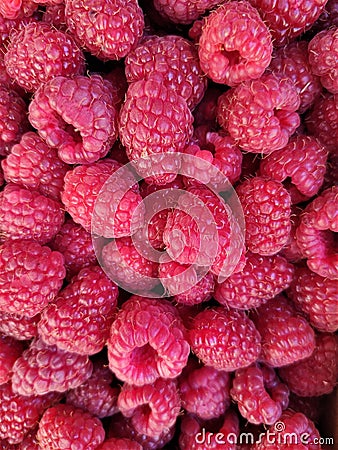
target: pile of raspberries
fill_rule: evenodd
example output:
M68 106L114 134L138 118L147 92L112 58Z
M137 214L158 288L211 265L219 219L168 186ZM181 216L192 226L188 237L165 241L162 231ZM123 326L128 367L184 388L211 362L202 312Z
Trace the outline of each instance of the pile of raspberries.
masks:
M0 449L5 450L284 450L315 450L327 448L319 420L337 381L338 330L338 185L338 0L35 0L0 0Z

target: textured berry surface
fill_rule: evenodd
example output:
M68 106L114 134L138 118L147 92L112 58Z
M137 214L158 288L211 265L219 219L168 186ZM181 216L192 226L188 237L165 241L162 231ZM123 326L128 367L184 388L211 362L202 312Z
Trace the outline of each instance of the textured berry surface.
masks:
M245 181L238 186L236 190L243 209L246 227L246 242L248 249L252 252L262 255L273 255L279 252L287 242L290 233L291 225L290 217L291 213L291 197L287 191L280 182L275 181L262 177L254 177Z
M270 32L255 9L248 2L234 1L222 5L208 16L202 29L202 33L199 42L199 55L202 69L215 83L222 83L233 86L247 80L259 78L271 61L272 43Z
M300 124L300 118L296 112L300 105L300 99L294 84L289 78L272 74L266 74L257 80L247 81L232 89L221 96L218 102L218 122L235 140L242 149L255 153L270 153L285 146L291 136Z
M56 76L62 76L71 77L75 75L82 75L85 69L84 58L83 54L76 44L74 40L70 35L57 30L47 23L43 22L32 22L16 33L12 33L5 59L6 69L8 73L16 82L20 86L28 91L36 91L40 84L45 83Z
M108 350L109 367L118 378L131 384L142 385L151 383L160 377L165 378L175 378L180 374L187 361L190 349L185 334L185 330L177 311L168 301L134 296L125 302L112 325L109 338L107 342Z
M207 309L199 313L193 320L192 325L189 331L190 342L192 349L196 355L205 365L213 367L219 370L233 371L239 368L248 366L252 363L256 361L261 351L260 336L252 321L246 316L244 312L217 307L217 308Z
M12 371L12 367L17 358L20 356L24 348L22 342L16 340L11 337L4 335L0 334L0 385L6 383L11 380Z
M32 343L28 349L24 351L21 357L17 359L13 367L13 374L12 379L13 391L25 396L38 395L46 394L53 391L60 392L64 392L80 385L88 379L91 375L93 366L91 361L85 356L63 351L56 346L47 346L40 338Z
M54 299L62 285L65 274L64 260L62 254L51 251L49 247L40 245L36 242L22 239L23 240L6 241L0 247L0 282L1 286L0 299L0 310L6 313L23 315L29 317L33 317L40 312L48 303Z
M141 444L140 444L135 441L125 438L110 438L103 443L102 446L98 447L97 450L142 450Z
M177 23L188 24L192 22L197 19L207 11L212 9L219 4L219 0L196 0L188 2L184 0L154 0L154 5L158 12L165 18L173 22Z
M200 279L194 286L184 292L174 295L173 300L176 302L186 305L193 305L198 304L209 301L213 295L215 284L215 279L214 275L209 271L205 276Z
M80 409L75 408L70 405L59 404L46 410L40 421L37 436L41 450L47 450L54 449L56 450L75 447L79 450L95 450L104 441L105 433L102 424L99 419Z
M35 316L31 318L24 316L2 312L0 312L0 332L12 337L18 340L28 340L34 338L37 334L37 325L40 319L40 315Z

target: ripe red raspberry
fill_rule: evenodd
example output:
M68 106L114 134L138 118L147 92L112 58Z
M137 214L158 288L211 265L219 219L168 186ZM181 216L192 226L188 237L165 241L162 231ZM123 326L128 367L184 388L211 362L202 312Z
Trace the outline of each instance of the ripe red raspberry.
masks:
M291 213L291 198L287 190L283 187L282 183L260 177L253 177L240 184L237 188L237 194L242 206L244 214L246 226L246 243L248 248L251 252L263 255L273 255L279 252L286 243L287 243L291 227L290 217Z
M12 0L8 1L4 0L0 0L0 13L4 18L11 19L21 18L24 16L31 16L37 7L36 3L31 0Z
M142 450L143 448L140 444L136 442L126 438L110 438L103 443L102 446L98 447L97 450Z
M290 79L272 74L267 74L256 80L246 81L220 96L218 103L218 122L235 140L238 145L244 150L255 153L270 153L284 147L300 123L299 115L295 112L299 108L300 100L296 87Z
M29 190L13 184L7 184L4 189L0 194L0 231L3 236L12 239L30 239L35 240L41 244L49 242L59 231L64 221L64 213L59 203L35 191Z
M146 37L137 47L128 54L125 61L125 71L128 83L147 79L155 72L163 77L163 84L168 88L174 90L187 101L188 106L192 109L201 101L206 89L207 82L200 67L197 51L194 44L179 36L172 35L160 36L162 37L154 36Z
M260 336L252 321L246 316L244 312L235 310L227 310L221 307L207 309L201 312L194 317L189 333L191 347L195 354L205 365L213 367L219 370L233 371L239 368L248 366L252 363L256 361L261 351Z
M81 270L59 294L41 313L41 319L38 325L39 334L46 344L56 345L63 350L84 355L91 355L97 353L103 349L105 342L109 335L109 330L115 314L115 307L117 302L118 288L105 274L99 266L91 266Z
M296 269L294 278L289 290L288 294L297 307L307 315L312 326L323 332L335 332L338 328L338 320L337 309L338 301L337 282L320 276L305 267L300 267Z
M0 332L12 337L18 340L29 340L37 336L37 325L40 319L40 315L35 316L31 318L24 316L2 312L0 312Z
M328 0L323 11L318 19L315 23L311 28L310 33L317 33L324 30L338 26L338 5L337 0Z
M208 86L208 87L201 101L193 111L194 119L194 123L195 129L201 125L209 124L212 126L216 125L217 109L217 101L219 97L223 92L220 88L213 86Z
M260 360L271 367L281 367L306 358L311 355L315 347L315 338L314 333L310 325L302 316L298 315L292 304L285 298L281 296L277 296L266 304L257 309L251 316L262 338L262 351L260 356Z
M258 11L271 32L275 47L276 46L282 46L290 40L301 34L307 29L317 20L324 8L328 0L312 0L308 3L300 3L296 0L288 0L285 2L278 0L269 0L265 1L261 0L248 0Z
M113 105L112 87L109 82L96 75L89 77L78 75L71 79L63 76L57 76L40 86L29 106L29 120L49 146L57 148L60 159L69 164L92 163L105 156L116 139L117 132L116 127L117 112Z
M50 4L46 5L45 10L43 13L42 20L50 24L57 29L62 31L66 31L67 29L66 19L65 14L65 5L62 1L62 3L56 4Z
M96 57L103 60L117 60L124 57L136 46L138 41L142 35L144 26L144 20L143 13L136 0L107 0L103 3L99 0L89 0L85 3L81 0L65 0L66 7L65 11L67 23L70 31L75 37L79 45Z
M277 181L282 182L290 177L292 183L300 193L308 197L311 197L317 194L324 180L328 151L316 138L300 134L290 140L288 144L283 148L274 152L263 159L260 165L260 172L262 176L269 177Z
M24 348L22 342L5 335L0 334L0 385L6 383L11 379L12 373L12 367L17 358L20 356Z
M60 404L46 410L40 421L37 436L41 450L55 449L56 450L75 447L79 450L96 450L104 440L105 432L100 420L88 413L69 405Z
M214 82L235 86L244 81L259 78L268 66L271 60L272 50L272 41L270 33L267 27L260 17L256 9L247 2L233 1L220 6L206 18L199 41L199 55L202 68Z
M68 166L62 161L58 157L56 149L49 147L35 132L27 132L21 137L21 141L13 146L10 153L5 160L1 163L6 181L15 183L29 189L33 189L38 191L42 194L55 200L60 200L60 196Z
M118 408L124 416L131 418L131 422L136 431L151 437L158 437L165 431L174 425L180 412L181 403L175 382L171 380L157 379L154 383L141 386L132 385L125 383L122 387L118 399Z
M306 126L310 133L316 137L326 146L328 150L337 153L338 141L338 94L334 95L327 93L322 95L314 105L312 109L305 119Z
M36 436L38 428L37 427L33 429L24 437L23 441L18 445L18 446L16 450L38 450L40 449L38 441Z
M338 26L318 33L309 43L309 63L314 74L320 76L321 83L326 89L335 94L338 93Z
M0 435L0 439L7 439L8 443L15 444L22 442L26 434L35 427L44 410L56 402L60 400L60 396L54 392L43 396L34 396L26 397L13 392L10 382L2 385L0 385L0 414L1 420Z
M53 391L62 392L78 387L91 376L93 366L91 361L86 356L68 352L61 350L55 345L51 346L46 345L40 338L32 342L29 348L23 352L22 356L17 359L13 367L13 372L12 381L13 391L21 395L27 396L36 395L42 395Z
M165 18L170 21L175 23L188 24L199 18L201 16L207 11L210 10L219 4L221 2L218 0L195 0L187 2L186 0L154 0L154 6L159 13Z
M308 47L308 42L301 40L303 41L292 42L286 46L275 50L269 68L272 72L281 76L288 76L293 82L299 95L300 99L299 113L304 113L314 102L322 90L322 87L319 79L313 72L309 62Z
M64 260L62 255L58 252L52 252L49 247L43 246L33 241L23 239L12 241L8 240L3 243L0 248L0 281L1 285L0 300L0 310L6 313L23 315L29 317L33 317L41 311L48 303L54 299L62 285L65 274Z
M56 29L46 22L32 22L22 29L11 35L10 40L5 58L6 69L8 73L16 82L21 87L30 92L36 91L39 86L57 76L71 77L75 75L82 75L85 69L84 56L80 49L77 46L72 36Z
M279 373L292 392L298 395L307 397L318 396L332 392L335 387L338 374L338 344L337 335L320 333L316 337L316 346L312 355L307 358L283 368L279 368Z
M188 412L194 414L200 418L206 420L216 418L224 414L229 407L231 402L230 395L230 375L226 372L217 370L211 367L204 366L200 367L196 364L188 365L179 379L179 391L182 403L182 407Z
M233 308L244 309L256 308L265 303L290 286L294 274L293 265L289 263L282 257L278 255L268 256L262 256L248 252L246 255L246 264L244 268L241 272L233 274L222 283L216 283L214 298L221 304L227 307Z
M280 382L274 370L266 366L262 366L255 364L245 368L239 369L235 372L235 376L230 393L233 400L236 402L240 412L243 417L250 422L256 424L264 424L271 425L279 419L283 410L287 408L288 404L289 391L286 385Z
M308 205L301 216L300 223L296 231L296 237L298 246L304 258L307 258L307 265L312 271L321 276L334 280L338 280L338 255L335 244L335 234L338 230L338 215L337 206L338 186L334 186L323 192Z
M117 111L119 111L124 101L126 93L127 93L128 85L127 79L125 74L125 70L124 66L117 66L107 74L103 74L103 78L107 80L111 83L112 87L113 103Z
M186 365L190 350L186 337L185 329L177 311L171 303L165 300L133 296L125 302L112 325L109 338L107 342L108 350L109 367L118 378L131 384L141 385L153 383L157 378L174 378L178 376Z

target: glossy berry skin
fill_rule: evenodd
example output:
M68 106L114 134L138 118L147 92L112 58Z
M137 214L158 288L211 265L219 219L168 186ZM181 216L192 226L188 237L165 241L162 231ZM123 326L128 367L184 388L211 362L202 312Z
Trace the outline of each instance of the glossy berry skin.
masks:
M54 299L62 285L65 274L64 260L61 253L51 251L49 247L41 245L34 241L21 239L23 240L5 241L0 248L0 281L1 285L0 298L0 310L5 313L22 315L31 318L40 312L48 303Z
M0 334L0 385L6 383L11 380L12 371L12 367L17 358L20 356L24 348L23 343L10 337L2 334Z
M80 46L88 51L93 55L103 60L117 60L126 56L137 43L143 33L144 23L143 13L136 0L108 0L103 3L99 0L90 0L84 3L80 0L66 0L65 14L68 27L71 32Z
M221 95L218 101L218 121L222 128L230 134L238 145L244 150L255 153L270 153L285 146L291 136L300 124L300 119L297 111L300 105L300 99L294 84L290 79L272 74L264 74L260 79L247 81Z
M142 297L133 296L123 304L111 328L110 336L107 342L109 366L113 373L122 381L139 386L155 382L159 378L174 378L178 376L186 364L190 350L186 337L186 332L177 311L171 303L165 300L153 299Z
M191 305L200 304L208 301L212 298L214 290L215 284L215 276L209 271L205 276L200 279L194 286L184 292L174 295L173 299L174 301L184 305Z
M246 367L257 360L261 350L260 336L252 321L243 312L235 310L227 310L221 307L206 309L195 316L189 331L190 342L192 349L198 358L206 365L219 370L232 371L242 367Z
M170 21L175 23L188 24L192 22L197 19L207 11L212 9L220 3L216 0L195 0L192 2L187 2L184 0L154 0L154 6L159 13L166 19Z
M41 450L44 450L70 448L75 447L80 450L95 450L104 441L105 433L101 422L99 419L80 409L75 408L70 405L59 404L46 410L40 421L37 436Z
M111 438L107 440L101 445L101 446L96 449L98 450L142 450L141 444L137 443L138 442L125 438Z
M244 81L259 78L264 72L271 60L272 50L272 42L270 32L255 9L246 1L235 1L226 3L215 10L206 18L199 41L199 56L202 68L208 76L215 82L235 86Z
M31 318L24 316L2 312L0 312L0 332L6 335L14 338L18 340L29 340L37 336L37 324L41 318L39 314Z
M12 34L5 58L6 69L8 73L16 82L20 86L27 91L32 92L36 91L40 84L45 83L56 76L60 76L71 77L75 75L83 75L85 67L84 56L71 35L67 34L55 29L51 25L44 22L32 22L16 33Z

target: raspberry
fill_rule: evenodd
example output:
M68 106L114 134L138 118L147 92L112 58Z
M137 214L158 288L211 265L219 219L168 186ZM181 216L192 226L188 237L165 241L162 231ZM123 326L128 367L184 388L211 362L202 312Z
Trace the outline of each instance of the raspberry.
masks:
M64 213L59 203L35 191L29 190L13 184L7 184L4 189L0 194L0 233L5 237L13 239L32 239L37 241L41 244L44 244L51 240L59 231L64 221Z
M0 3L0 13L4 18L11 19L22 18L22 16L31 16L37 7L37 5L31 0L12 0L8 1L2 0Z
M45 308L41 315L41 319L38 325L39 334L46 344L56 345L63 350L84 355L91 355L101 351L109 334L109 330L114 316L118 293L118 288L104 273L99 266L91 266L81 270L59 294L55 300Z
M300 3L295 0L288 0L284 2L277 0L269 0L265 1L261 0L249 0L251 5L255 7L270 30L275 46L282 46L290 40L301 34L313 24L318 18L324 9L327 2L327 0L312 0L307 3Z
M194 317L192 325L189 331L190 341L192 349L196 355L205 365L213 367L219 370L232 371L242 367L245 367L256 361L261 351L260 336L253 323L243 312L235 310L227 310L221 307L217 307L202 311Z
M37 428L35 428L29 432L25 437L18 447L18 450L38 450L40 449L38 441L36 436L37 432Z
M312 355L307 358L283 368L279 369L279 373L281 377L288 386L292 392L303 397L307 397L318 396L332 392L335 386L338 373L338 366L337 362L338 350L338 343L337 336L329 334L318 334L316 337L316 346Z
M235 86L244 81L259 78L264 72L271 60L272 50L272 42L270 32L256 10L248 2L234 1L220 6L206 18L199 41L199 55L202 68L214 82Z
M28 340L34 338L37 334L37 324L40 319L40 315L35 316L31 318L24 316L0 312L0 332L12 337L18 340Z
M5 160L1 163L6 181L18 184L28 189L33 189L38 191L42 194L55 200L60 200L60 195L63 185L64 177L68 169L67 165L58 158L56 149L48 147L42 139L35 133L31 132L27 132L21 137L21 141L13 146L10 153Z
M70 35L55 29L51 25L44 22L32 22L22 29L11 35L10 41L5 58L6 69L8 73L16 82L20 86L26 90L32 92L36 91L39 86L57 76L71 77L75 75L82 75L85 69L84 56Z
M178 294L174 295L173 300L176 302L186 305L193 305L198 304L209 301L213 295L215 283L215 279L214 275L209 271L205 276L200 279L196 284L186 291Z
M233 274L222 283L216 283L214 298L221 304L227 307L233 308L244 309L256 308L265 303L290 286L294 274L293 265L289 263L282 257L278 255L270 256L261 256L248 252L246 255L246 264L244 268L241 272Z
M155 36L147 37L133 50L127 56L125 62L125 69L127 80L129 83L146 79L155 72L163 77L163 83L165 87L176 91L176 93L186 100L189 108L193 109L201 100L206 89L207 82L200 67L197 51L194 44L179 36L169 35L159 37Z
M46 410L40 421L37 436L41 450L48 450L52 448L56 450L75 447L79 450L96 450L104 440L105 432L99 419L86 412L69 405L60 404Z
M21 342L10 337L5 335L0 334L0 385L6 383L11 379L12 373L12 367L17 358L20 356L24 348Z
M111 83L112 87L113 103L117 111L119 111L124 101L127 91L128 87L128 83L126 78L125 71L123 66L118 66L107 74L103 75L103 78L107 80Z
M293 81L299 95L300 99L299 113L304 113L314 102L318 97L322 90L322 87L319 79L313 72L309 62L308 43L302 40L303 41L292 42L286 46L275 50L269 68L272 72L281 76L287 76Z
M165 18L175 23L188 24L199 18L202 15L208 10L210 10L219 4L221 2L218 0L196 0L187 2L186 0L154 0L154 6L159 13Z
M338 62L337 64L338 56L338 27L337 27L320 32L309 42L309 60L313 74L320 76L320 80L322 84L326 89L335 94L338 93Z
M133 296L125 302L112 325L109 338L107 342L108 350L109 367L118 378L130 384L141 385L153 383L160 377L165 378L176 378L185 366L189 355L190 348L186 339L184 327L176 309L166 300Z
M305 267L301 267L296 269L294 278L288 294L297 307L307 315L312 326L323 332L335 332L338 328L338 316L336 312L338 301L338 297L336 281L321 277Z
M262 351L260 356L260 360L271 367L281 367L306 358L311 355L315 347L315 338L314 333L310 325L302 316L298 315L293 306L287 299L281 296L277 296L266 304L257 309L251 316L262 338Z
M23 239L13 241L7 240L0 248L0 278L1 282L0 305L0 310L6 313L23 315L29 317L33 317L41 311L48 303L54 299L62 285L65 274L64 260L62 255L58 252L52 252L47 246L42 246L36 242Z
M230 375L226 372L217 370L211 367L204 366L200 367L192 365L191 370L188 363L186 370L181 376L179 380L179 390L183 408L188 412L196 415L200 418L206 420L216 418L224 414L230 405Z
M323 11L318 19L315 23L311 28L310 32L318 33L317 32L338 26L338 5L337 0L328 0Z
M21 442L30 429L34 428L38 422L39 418L42 414L44 410L54 403L61 399L57 393L53 393L43 396L35 396L25 397L13 392L10 382L5 384L0 385L0 415L1 419L0 434L0 439L7 439L10 444L16 444Z
M63 351L56 346L48 346L40 339L34 341L28 349L24 351L21 357L17 359L13 367L13 372L12 381L13 391L21 395L27 396L36 395L42 395L53 391L62 392L75 388L87 380L91 375L93 366L87 356L77 354Z
M248 249L252 252L265 256L277 254L287 242L291 227L290 217L291 213L291 199L289 194L282 184L282 183L260 177L253 177L240 184L237 188L237 194L242 206L244 214L246 226L246 242Z
M307 265L312 271L321 276L334 280L338 279L338 254L336 250L335 239L334 235L338 230L338 212L336 207L336 203L338 194L338 186L334 186L323 192L308 205L301 216L300 223L296 231L296 237L298 246L304 258L307 258Z
M309 132L319 139L327 148L330 151L335 153L338 146L338 95L332 95L327 93L322 95L314 105L312 109L305 119L305 123Z
M111 438L104 442L97 450L142 450L143 448L140 444L136 442L129 439L123 438Z
M181 403L175 382L171 380L157 379L154 383L141 386L136 386L125 383L122 387L118 399L118 407L124 416L131 418L131 422L137 432L156 438L175 424L178 415L180 411Z
M198 126L208 124L212 125L216 125L217 109L217 101L219 97L223 91L217 87L212 86L208 86L208 87L201 101L193 111L195 131Z
M240 412L245 419L254 424L263 424L271 425L279 419L284 409L288 406L289 391L286 385L280 382L274 370L266 366L261 366L255 364L246 368L239 369L235 372L235 376L230 393L232 398L237 404Z
M300 118L296 112L300 105L300 99L294 84L290 79L272 74L267 74L256 80L246 81L220 96L218 103L218 122L235 140L238 145L244 150L255 153L270 153L284 147L288 142L289 138L300 124Z
M42 20L50 24L57 29L62 31L66 31L67 29L65 13L65 5L63 2L59 4L50 4L46 5L45 10L42 17Z
M65 0L66 7L65 11L67 23L69 29L76 39L79 45L88 51L93 55L103 60L117 60L126 56L136 45L142 34L144 26L144 20L143 13L136 0L108 0L103 3L99 0L89 0L84 4L82 0Z

